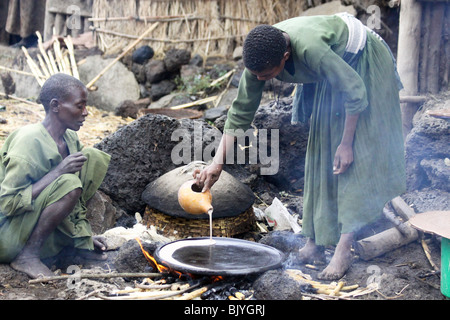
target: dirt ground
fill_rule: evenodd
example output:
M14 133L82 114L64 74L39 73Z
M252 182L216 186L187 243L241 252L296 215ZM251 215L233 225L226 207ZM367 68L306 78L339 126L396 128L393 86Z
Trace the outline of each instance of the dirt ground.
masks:
M434 272L432 267L424 252L424 248L418 240L405 246L370 261L366 261L356 258L351 268L345 276L344 281L349 285L358 285L365 288L371 281L379 284L377 291L354 298L360 300L446 300L440 291L440 280L439 273ZM89 294L95 291L103 291L110 292L132 286L133 282L122 278L83 280L80 286L74 286L68 279L45 284L38 283L32 284L27 276L13 270L7 265L0 265L0 300L68 300L89 299L93 298ZM6 119L6 123L0 124L0 145L11 131L26 124L40 121L45 114L39 107L10 100L0 100L0 106L5 106L0 114L0 118ZM81 141L87 146L91 146L98 142L121 126L125 125L133 120L119 118L110 113L103 112L93 108L89 108L90 115L79 133ZM90 272L99 271L105 272L114 271L113 260L116 252L110 252L108 261L92 265L81 264L82 272ZM425 235L426 241L431 251L431 259L440 268L440 248L439 239L429 235ZM316 270L300 266L289 266L298 268L314 278L323 267L319 266ZM373 234L383 226L375 225L366 231ZM285 195L280 200L290 202L293 196ZM326 251L329 260L333 252L332 247ZM67 266L63 266L60 273L68 273Z

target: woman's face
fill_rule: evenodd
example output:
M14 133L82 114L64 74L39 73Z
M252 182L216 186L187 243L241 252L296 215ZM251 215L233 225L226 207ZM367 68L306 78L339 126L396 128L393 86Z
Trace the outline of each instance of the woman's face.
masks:
M256 76L258 80L265 81L270 80L274 78L280 74L283 70L285 66L285 62L289 59L290 55L290 52L286 51L279 65L274 67L271 67L267 69L260 72L250 70L251 73Z
M66 98L62 101L58 101L58 118L63 125L67 128L76 131L80 129L88 114L86 107L87 101L87 89L80 87L74 87Z

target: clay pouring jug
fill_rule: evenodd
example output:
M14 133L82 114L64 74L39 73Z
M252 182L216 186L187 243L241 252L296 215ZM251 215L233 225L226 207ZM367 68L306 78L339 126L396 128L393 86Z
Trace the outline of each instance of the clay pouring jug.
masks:
M207 214L212 215L213 208L211 202L212 204L212 196L209 190L205 192L201 192L202 190L195 184L196 180L189 180L182 184L178 192L178 201L180 205L186 212L194 215Z

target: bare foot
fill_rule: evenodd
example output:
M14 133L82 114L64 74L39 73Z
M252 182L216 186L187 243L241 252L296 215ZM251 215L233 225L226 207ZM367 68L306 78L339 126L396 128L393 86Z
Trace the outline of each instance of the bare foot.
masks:
M17 271L22 272L26 274L30 277L34 279L41 277L50 277L54 275L48 267L41 262L39 258L31 257L25 257L17 256L10 264L11 268Z
M353 260L353 256L351 252L351 247L353 236L353 234L348 234L346 235L342 235L340 240L337 246L334 254L329 264L317 277L322 280L337 280L343 277L351 265Z
M83 258L88 260L103 261L107 259L107 254L103 252L107 249L105 239L101 237L93 237L94 249L93 251L89 250L85 250L81 249L77 250L79 256Z
M86 250L80 249L76 251L80 257L87 260L102 261L106 260L107 258L107 254L103 252L99 252L91 250Z
M306 244L303 248L299 250L298 254L296 256L297 260L299 263L308 264L325 264L326 260L326 259L323 247L317 246L314 241L315 240L309 239L308 240Z

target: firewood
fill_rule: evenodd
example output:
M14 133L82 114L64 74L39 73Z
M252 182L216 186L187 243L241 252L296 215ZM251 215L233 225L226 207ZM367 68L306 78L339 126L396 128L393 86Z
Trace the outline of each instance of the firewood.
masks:
M404 235L406 235L408 234L408 230L405 229L407 228L405 225L402 221L398 220L394 212L388 208L384 207L386 208L383 208L383 213L386 218L393 224L395 225L393 226Z
M192 292L175 299L176 300L191 300L196 298L200 296L209 289L209 285L207 286L205 286Z
M367 238L357 241L355 245L355 250L361 259L367 261L386 253L398 248L409 243L418 239L418 231L413 228L408 224L406 224L404 229L405 234L403 234L396 228L391 228Z
M54 276L41 278L29 280L29 283L39 283L52 281L57 280L66 280L72 278L86 279L99 278L114 278L121 277L125 278L138 277L143 277L141 278L147 277L152 278L162 276L162 273L101 273L97 274L75 274L70 275Z
M399 196L391 200L391 203L393 207L397 213L399 215L406 221L408 220L416 214L414 210L400 197Z

